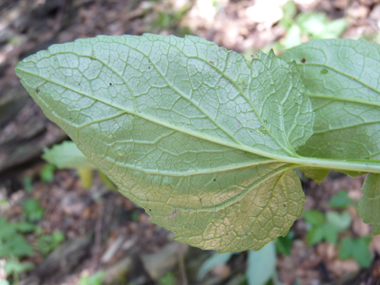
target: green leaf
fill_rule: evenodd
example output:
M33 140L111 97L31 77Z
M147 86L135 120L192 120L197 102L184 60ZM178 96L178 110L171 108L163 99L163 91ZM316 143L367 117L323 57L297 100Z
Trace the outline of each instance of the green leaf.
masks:
M37 248L40 253L45 256L58 247L65 238L63 233L59 231L55 231L52 235L49 235L45 234L40 237L37 242Z
M344 32L348 25L348 21L344 19L340 19L332 21L327 20L326 14L322 13L301 13L296 19L296 23L301 27L302 32L313 38L335 38L340 36Z
M320 226L317 226L313 227L308 231L306 236L307 242L308 245L311 246L322 241L324 237L324 232L322 227Z
M362 237L358 239L357 238L355 245L352 250L353 250L352 256L353 254L353 256L361 267L368 268L371 266L372 258L371 253L369 250L369 245L371 241L371 237Z
M331 207L339 209L343 209L347 207L353 203L352 199L350 197L349 199L348 192L345 190L343 190L338 192L329 200L328 205Z
M321 226L322 236L323 234L323 239L332 244L336 244L338 239L338 235L339 229L336 228L336 226L330 223L325 223L325 224Z
M12 238L6 240L1 243L0 244L0 257L12 256L17 257L32 256L34 252L32 248L28 242L26 241L24 237L19 234L17 234L12 236Z
M301 29L303 33L304 33L312 37L317 37L324 32L325 27L325 23L327 19L327 18L326 14L322 13L301 13L296 17L296 22Z
M152 217L151 221L176 232L176 240L206 249L215 249L220 252L241 251L250 248L257 250L281 235L286 235L293 222L302 212L304 196L299 180L292 169L295 162L302 161L294 151L311 136L314 117L309 99L301 94L304 88L296 69L275 57L273 53L266 55L261 53L251 62L246 62L242 56L197 37L176 38L148 34L143 36L98 37L50 47L48 51L42 51L25 59L17 65L16 71L23 84L48 117L63 128L86 156L117 185L120 191L145 209Z
M276 242L275 244L276 246L276 252L280 254L290 255L293 242L294 242L294 233L295 232L291 231L284 237L279 237Z
M287 32L285 37L284 40L284 47L287 48L291 48L298 45L302 43L302 37L301 30L299 26L295 24L292 24Z
M313 135L306 144L298 149L298 153L309 156L326 158L355 159L366 159L377 158L380 152L380 99L380 84L378 78L380 67L379 45L364 40L332 39L330 40L314 40L302 45L286 51L281 58L288 62L295 61L307 88L306 93L311 99L316 116ZM327 73L320 72L327 69Z
M297 8L296 4L292 1L288 1L282 6L283 14L283 18L277 23L280 25L284 28L288 30L294 21L294 18L297 12Z
M7 260L5 265L4 268L5 272L9 275L14 273L16 274L20 274L26 271L30 270L34 268L34 264L31 262L21 262L16 259L11 259Z
M25 222L13 223L12 226L19 232L26 233L34 231L36 228L36 226L34 224L30 223L23 221Z
M54 175L55 165L48 163L47 165L46 163L40 172L40 177L43 182L49 182L53 181Z
M317 210L309 210L304 212L303 216L306 222L314 226L321 225L325 222L325 218L323 213Z
M325 28L323 32L320 36L320 38L336 38L341 36L344 32L348 26L349 22L345 19L336 19L338 20L334 20L325 24Z
M80 168L97 169L93 164L89 162L85 155L78 149L74 142L65 141L60 144L55 145L50 149L46 150L42 156L42 158L52 165L56 165L59 169L72 168L76 168L76 169Z
M363 190L363 195L360 200L358 204L358 213L360 218L365 222L363 223L372 224L372 229L376 229L371 233L375 235L379 234L380 220L379 221L380 213L380 174L369 174L364 182L362 190Z
M350 226L352 221L351 216L349 213L350 212L343 212L341 213L333 212L330 211L326 213L326 217L327 223L331 224L334 228L336 231L340 232L346 229Z
M338 256L340 259L347 259L351 257L352 253L352 248L355 246L354 241L353 239L349 237L344 237L340 243L339 249Z
M208 273L215 267L222 264L226 264L233 254L234 253L226 253L222 254L214 253L213 255L204 262L199 270L198 275L197 277L199 281L203 280L207 273Z
M36 199L27 199L23 204L23 210L26 217L29 221L33 221L32 222L41 220L44 214L44 210L40 205L40 201Z
M347 237L342 240L339 247L338 257L342 259L354 258L362 268L369 268L373 259L369 250L369 245L371 241L371 237L365 236L367 237L363 237L356 239Z
M248 282L249 285L263 285L275 274L277 260L274 241L264 246L260 251L256 252L249 250L248 252L247 269L246 273Z

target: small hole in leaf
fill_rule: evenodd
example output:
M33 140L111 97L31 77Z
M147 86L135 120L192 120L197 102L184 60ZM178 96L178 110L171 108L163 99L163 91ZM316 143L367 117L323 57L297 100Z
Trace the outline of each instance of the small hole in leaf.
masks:
M305 63L306 62L306 58L302 58L301 61L301 63Z

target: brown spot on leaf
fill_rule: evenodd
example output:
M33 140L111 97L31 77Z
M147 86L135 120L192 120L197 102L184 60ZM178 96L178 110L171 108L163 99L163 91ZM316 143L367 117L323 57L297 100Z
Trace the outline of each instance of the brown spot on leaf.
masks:
M306 58L302 58L301 61L301 63L306 63Z

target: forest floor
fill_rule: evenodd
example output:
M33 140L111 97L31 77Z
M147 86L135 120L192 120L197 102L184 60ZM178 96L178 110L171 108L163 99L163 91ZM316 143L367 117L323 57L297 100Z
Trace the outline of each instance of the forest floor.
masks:
M296 11L284 12L283 6L287 0L260 1L242 0L199 0L195 1L179 0L146 1L130 0L1 0L0 5L0 218L5 218L8 224L32 221L37 229L23 236L33 249L33 254L22 256L18 261L32 263L34 268L25 272L7 275L2 268L5 260L0 257L0 280L7 278L21 284L96 284L94 274L101 271L104 284L244 284L244 276L247 265L246 253L235 254L228 263L215 267L202 282L196 278L199 269L211 253L173 241L174 234L149 222L149 217L145 211L117 192L106 187L96 173L90 189L84 188L75 170L51 170L41 158L42 150L69 138L55 125L48 121L23 88L14 72L15 64L25 57L51 45L99 35L141 34L146 32L182 36L189 34L203 37L225 47L247 55L272 48L278 53L298 41L306 41L314 36L308 30L290 38L289 27L297 23L295 15L306 14L323 26L329 21L344 19L336 35L349 38L363 37L380 43L380 0L296 0ZM339 250L345 237L360 240L370 236L370 227L362 222L355 211L355 203L360 199L363 177L353 178L333 172L319 185L304 177L303 187L307 197L305 211L312 209L319 210L325 217L330 211L340 215L348 212L350 219L347 228L341 231L335 243L324 241L311 246L308 240L311 229L305 218L298 219L292 228L289 243L284 242L284 250L278 249L277 262L277 278L284 284L380 284L380 237L369 238L369 252L372 263L363 267L358 258L339 259ZM353 202L339 208L329 203L334 195L343 190ZM64 238L57 236L55 245L45 251L47 244L54 244L54 233L60 233ZM37 212L41 213L39 217L30 217ZM47 237L45 245L40 241ZM29 211L25 205L32 205Z

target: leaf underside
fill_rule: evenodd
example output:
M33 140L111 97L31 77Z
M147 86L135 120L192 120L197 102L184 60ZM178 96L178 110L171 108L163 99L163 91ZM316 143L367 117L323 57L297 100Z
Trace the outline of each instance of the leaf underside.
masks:
M47 161L47 162L56 166L60 169L71 168L78 168L76 169L82 168L95 169L94 165L88 161L87 157L78 149L74 142L64 141L62 144L56 145L50 149L46 150L42 156L43 159Z
M376 174L371 173L367 177L363 185L363 195L360 200L358 204L358 213L365 223L372 224L372 234L375 235L380 234L380 219L379 221L380 214L380 174Z
M249 248L257 250L280 235L286 235L293 222L301 215L305 198L298 178L293 170L294 165L281 161L282 157L293 157L297 148L311 136L314 116L309 98L302 95L304 89L297 69L271 54L262 54L248 63L242 56L197 37L176 38L146 34L142 36L98 37L50 47L48 51L42 51L25 59L17 65L16 72L24 86L50 119L63 128L89 160L112 179L122 193L145 209L152 216L151 221L176 233L176 240L206 249L214 249L220 252L242 251Z
M306 95L310 97L316 114L313 136L308 140L306 144L298 149L298 153L309 156L325 158L352 159L380 159L380 82L379 78L380 62L379 46L366 40L332 39L328 40L314 40L286 51L279 57L288 62L295 61L302 76L303 81L306 86Z
M285 62L271 52L267 55L261 53L249 63L238 53L229 51L201 38L189 36L182 38L146 34L142 36L101 36L53 46L25 59L16 66L16 73L25 87L47 116L64 130L91 162L112 180L123 194L144 208L151 216L151 221L176 233L176 240L206 249L214 249L220 252L231 252L249 249L258 250L281 235L286 235L291 225L301 214L305 197L299 180L293 169L300 168L310 177L321 181L328 172L299 154L314 157L344 159L379 159L378 115L379 107L379 83L373 78L379 63L373 49L364 49L369 43L362 41L356 49L351 41L343 41L340 55L353 60L348 67L331 59L338 54L335 41L313 42L302 49L293 49L282 57L289 62L296 60L297 64ZM362 74L355 70L355 64L362 68ZM344 68L350 68L345 75L341 72ZM347 148L340 143L347 139ZM318 59L324 54L324 62ZM353 57L351 50L358 52ZM323 167L331 163L325 161Z
M286 51L280 57L288 62L296 62L306 88L305 94L310 97L316 114L314 129L314 133L306 143L297 150L301 155L305 155L324 158L377 160L380 164L380 82L379 78L380 66L380 60L379 45L363 40L332 39L321 41L313 40L305 44ZM380 234L379 211L379 205L375 194L380 192L379 176L371 173L366 179L363 188L364 194L359 203L358 213L364 222L372 224L372 234ZM359 172L336 169L353 177L362 175L364 172Z

